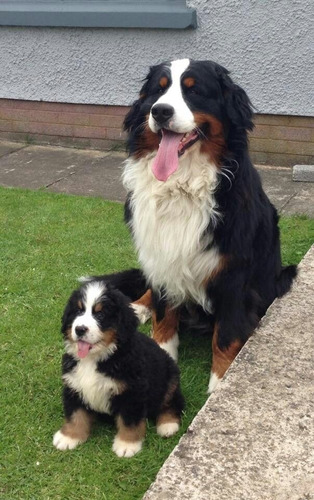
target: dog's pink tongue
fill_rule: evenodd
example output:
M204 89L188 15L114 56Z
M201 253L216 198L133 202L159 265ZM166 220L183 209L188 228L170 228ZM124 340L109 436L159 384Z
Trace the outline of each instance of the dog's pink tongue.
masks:
M78 355L80 358L84 358L88 355L89 351L92 347L92 345L84 341L80 340L78 340Z
M179 161L178 154L178 149L180 142L184 135L185 134L180 134L169 131L170 130L162 129L162 137L157 154L153 162L152 166L152 170L154 175L158 180L162 181L166 181L170 175L171 175L177 170Z

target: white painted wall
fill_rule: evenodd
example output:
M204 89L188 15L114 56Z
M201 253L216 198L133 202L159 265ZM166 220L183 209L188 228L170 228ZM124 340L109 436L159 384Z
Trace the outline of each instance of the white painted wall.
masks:
M170 30L34 28L0 27L0 98L120 105L130 104L134 99L149 65L168 59L186 57L215 60L231 70L233 78L246 89L258 112L309 116L314 115L313 92L314 75L313 56L313 38L310 32L310 19L314 14L314 0L190 0L186 4L197 9L199 26L197 30L184 31Z

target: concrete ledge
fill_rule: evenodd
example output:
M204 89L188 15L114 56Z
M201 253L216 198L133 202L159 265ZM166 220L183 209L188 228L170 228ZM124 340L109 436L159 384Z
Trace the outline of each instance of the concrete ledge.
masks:
M256 332L244 347L230 368L216 392L209 398L158 474L156 480L144 496L144 500L307 500L314 499L314 457L313 450L314 436L312 423L314 399L313 381L314 283L314 245L304 258L299 267L299 275L291 291L283 298L274 302Z
M143 28L184 29L197 27L196 10L187 8L184 1L169 2L165 1L154 2L113 0L104 2L96 0L85 2L74 2L70 0L46 0L42 2L31 0L21 0L17 2L0 2L0 25L7 26L79 27L90 28Z
M314 165L295 165L293 168L293 181L310 182L314 182Z

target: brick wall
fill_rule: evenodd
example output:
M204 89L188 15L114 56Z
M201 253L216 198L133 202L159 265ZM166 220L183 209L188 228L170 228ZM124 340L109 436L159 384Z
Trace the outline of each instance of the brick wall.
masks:
M279 115L256 115L255 120L255 128L250 137L250 149L253 160L257 163L290 166L297 164L314 164L314 117L289 116Z
M125 135L122 131L122 122L128 108L120 106L107 106L76 104L69 104L0 99L0 138L4 138L17 141L70 146L86 148L104 149L124 147ZM314 117L305 117L270 115L256 115L255 120L256 127L250 137L250 149L254 162L259 163L281 165L314 164Z
M122 146L125 139L122 129L123 119L128 108L119 106L105 106L78 104L69 104L16 100L0 99L0 137L12 140L69 146L73 146L85 148L105 149L115 147L120 144Z

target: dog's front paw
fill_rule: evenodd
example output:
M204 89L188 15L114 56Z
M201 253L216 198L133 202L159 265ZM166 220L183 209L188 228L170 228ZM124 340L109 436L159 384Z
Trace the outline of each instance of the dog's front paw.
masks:
M217 375L213 372L211 372L208 389L208 394L209 394L213 393L216 389L220 382L220 380Z
M63 451L68 449L71 450L75 448L82 442L78 439L72 438L69 436L64 435L61 431L62 430L58 430L55 434L53 438L53 444L58 450L62 450Z
M141 451L142 447L142 441L129 442L121 440L118 436L116 436L113 443L112 449L116 454L119 457L124 457L129 458L133 456L140 451Z
M143 324L147 322L150 319L152 314L151 309L150 309L144 305L140 304L132 303L131 305L137 317L141 324Z
M176 362L178 361L178 354L179 338L177 333L171 337L167 342L159 343L159 346L169 354L172 359Z

